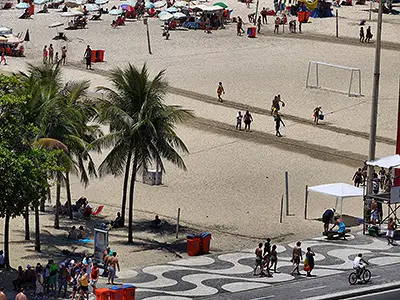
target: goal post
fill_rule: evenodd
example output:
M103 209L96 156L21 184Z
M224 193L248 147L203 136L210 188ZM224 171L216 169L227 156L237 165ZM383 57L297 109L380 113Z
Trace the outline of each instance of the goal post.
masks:
M357 68L336 65L322 62L311 61L308 63L308 67L306 83L306 88L315 88L328 90L345 93L349 96L361 96L361 70ZM335 69L339 72L336 77L330 76L326 74L330 74L329 71L325 72L321 72L321 69L324 70L328 68L332 68ZM343 89L343 84L347 85L346 82L348 82L348 89L346 86L346 90ZM334 82L336 79L336 87ZM348 78L349 82L345 79ZM337 87L341 85L342 87Z

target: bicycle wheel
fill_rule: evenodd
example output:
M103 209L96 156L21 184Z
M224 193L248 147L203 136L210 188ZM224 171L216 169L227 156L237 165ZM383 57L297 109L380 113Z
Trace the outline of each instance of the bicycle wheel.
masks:
M348 278L348 282L351 284L349 285L355 285L357 282L357 276L356 272L352 272L352 274L351 272Z
M371 273L370 271L366 269L363 274L363 279L366 283L367 282L371 280Z

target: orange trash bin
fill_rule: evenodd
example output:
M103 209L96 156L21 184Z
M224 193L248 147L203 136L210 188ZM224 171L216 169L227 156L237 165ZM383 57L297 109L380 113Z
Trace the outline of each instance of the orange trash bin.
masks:
M187 238L187 247L188 255L190 256L194 256L199 255L201 250L200 248L201 238L197 236L192 235L188 235Z
M130 284L124 284L122 285L123 291L123 300L135 300L135 297L136 287Z
M98 290L97 288L95 292L96 298L96 300L109 300L110 292L110 290L106 288L98 288Z
M123 288L119 286L114 286L109 288L110 298L110 300L123 300L124 292Z
M201 240L201 253L206 254L208 254L210 249L211 235L211 233L209 232L203 232L200 234Z

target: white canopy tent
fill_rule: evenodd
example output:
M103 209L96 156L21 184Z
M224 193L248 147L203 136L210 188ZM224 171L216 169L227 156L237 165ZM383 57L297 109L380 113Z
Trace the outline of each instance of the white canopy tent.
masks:
M368 161L367 164L368 165L386 168L388 169L391 168L400 168L400 156L399 154L395 154L397 155L390 156L375 160L371 161Z
M335 209L337 210L338 203L340 199L340 215L342 218L343 199L351 197L363 197L364 193L363 189L344 183L334 183L332 184L326 184L317 186L309 187L307 191L312 191L331 196L336 197L336 202Z

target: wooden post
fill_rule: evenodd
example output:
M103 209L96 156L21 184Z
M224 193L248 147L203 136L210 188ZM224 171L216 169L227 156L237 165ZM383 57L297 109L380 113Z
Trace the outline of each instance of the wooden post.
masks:
M288 171L285 171L285 181L286 197L286 216L289 216L289 190L288 175Z
M178 208L177 222L176 227L176 239L178 239L179 231L180 214L180 208Z
M304 219L307 219L307 214L308 198L308 185L306 185L305 196L305 202L304 215Z
M369 21L371 21L372 6L372 0L370 0L370 4L369 15Z
M283 213L283 207L284 201L284 197L282 194L281 203L280 218L280 223L282 223Z
M338 14L338 9L336 9L336 35L337 39L339 36L338 29L339 29Z

